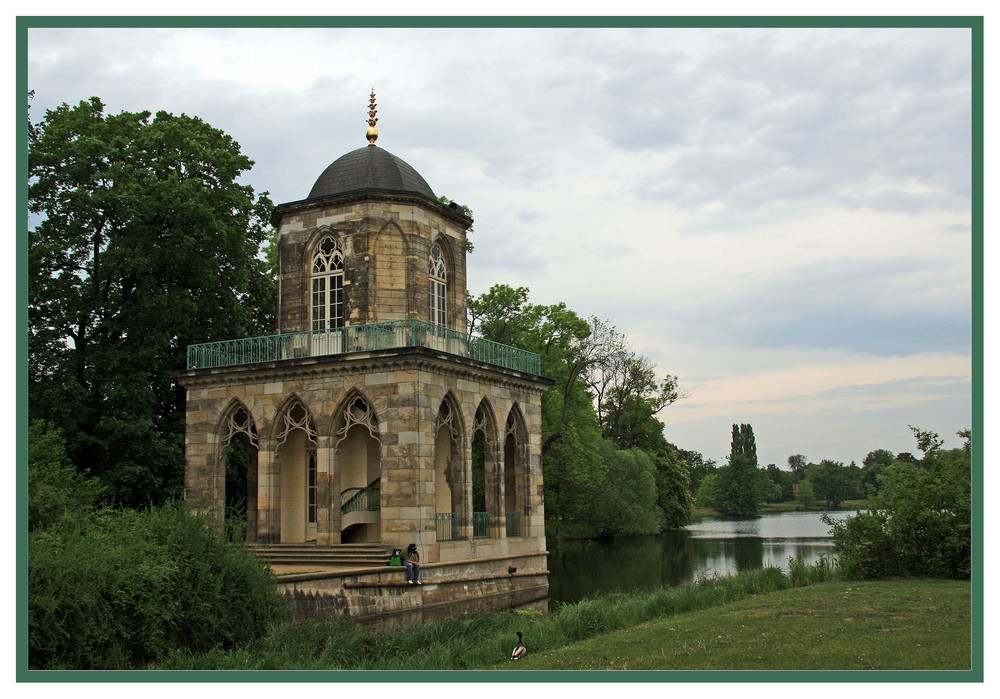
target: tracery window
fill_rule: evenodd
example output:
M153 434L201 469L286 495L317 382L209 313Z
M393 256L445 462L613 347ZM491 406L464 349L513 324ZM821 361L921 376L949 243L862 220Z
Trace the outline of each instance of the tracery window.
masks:
M429 259L429 299L430 321L433 325L446 326L446 291L447 275L444 259L438 244L434 243L431 247Z
M343 327L344 322L343 274L343 252L336 237L328 235L321 242L317 248L312 261L312 331Z

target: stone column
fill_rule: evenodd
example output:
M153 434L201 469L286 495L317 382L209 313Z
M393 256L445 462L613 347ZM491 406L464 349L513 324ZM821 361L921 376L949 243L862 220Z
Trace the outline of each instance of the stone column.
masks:
M316 453L317 463L317 545L323 546L340 543L340 499L339 474L335 473L334 466L334 451L331 438L326 435L319 435L317 439Z
M257 542L263 544L280 543L280 484L278 475L275 469L275 456L270 444L265 445L262 439L261 448L258 453L257 522Z

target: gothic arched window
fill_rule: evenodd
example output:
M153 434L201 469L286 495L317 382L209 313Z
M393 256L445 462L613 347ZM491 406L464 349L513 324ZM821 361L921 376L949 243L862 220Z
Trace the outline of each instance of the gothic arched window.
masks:
M328 235L318 245L312 260L311 276L312 284L312 331L343 327L344 322L343 273L343 252L336 237Z
M429 259L429 300L430 322L435 325L446 326L446 266L439 245L435 242L431 247Z

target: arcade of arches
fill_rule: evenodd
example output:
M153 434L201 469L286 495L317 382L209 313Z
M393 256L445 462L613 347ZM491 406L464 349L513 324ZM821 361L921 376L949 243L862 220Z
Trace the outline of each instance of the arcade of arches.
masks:
M448 560L533 551L544 538L539 439L531 439L529 425L540 422L539 387L507 376L503 382L490 381L489 372L470 365L459 371L437 358L427 358L422 348L411 348L416 356L342 357L318 379L290 368L254 368L220 385L220 376L187 379L189 415L202 418L202 425L188 423L188 498L207 497L210 504L224 504L225 517L247 523L247 540L259 544L315 541L319 545L365 542L402 545L415 541L425 552L425 560Z

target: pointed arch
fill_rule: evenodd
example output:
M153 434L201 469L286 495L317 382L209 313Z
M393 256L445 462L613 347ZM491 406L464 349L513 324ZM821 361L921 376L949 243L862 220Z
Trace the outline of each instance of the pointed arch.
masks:
M237 525L246 530L244 535L250 543L256 541L258 466L259 438L256 424L250 411L240 400L233 398L223 411L216 430L218 438L218 464L222 474L224 519L230 526Z
M381 443L380 423L372 402L362 391L355 388L350 390L334 412L333 429L333 437L335 446L339 445L344 439L348 431L357 424L366 429L371 437Z
M310 293L309 304L312 332L343 327L345 314L344 281L344 262L345 252L342 238L330 228L320 229L320 235L315 236L309 247L308 267L310 280Z
M503 449L504 512L507 537L519 537L524 535L522 526L527 514L528 492L529 486L527 428L523 414L518 403L514 401L508 414L504 432Z
M428 259L429 322L435 326L447 326L447 310L448 266L440 244L436 241L431 244Z
M465 321L463 312L464 306L464 286L459 284L458 265L458 253L455 242L448 236L440 233L433 236L428 251L427 277L429 306L427 313L431 323L447 328L464 330Z
M230 444L235 435L242 434L246 435L248 439L256 449L259 445L259 439L255 421L250 411L242 401L237 398L232 398L222 412L216 428L216 434L219 439L219 444L223 446Z
M339 506L341 511L341 539L342 543L361 542L377 542L381 540L380 514L381 508L381 435L379 418L371 400L357 389L351 389L334 412L332 424L332 440L334 448L334 469L339 478L340 490Z
M389 220L372 236L372 240L369 248L377 253L391 252L390 247L399 246L402 255L406 256L410 254L410 244L403 230L400 226L397 221Z
M273 456L273 468L269 491L269 502L277 503L280 538L281 542L301 542L315 537L318 496L316 485L318 470L317 448L318 435L311 412L306 404L298 395L293 393L287 397L277 409L271 429L271 449Z
M474 418L472 432L472 452L471 479L473 522L473 535L477 538L497 538L502 508L502 480L499 473L499 460L497 456L497 427L494 411L488 398L484 397L477 408Z
M372 320L399 320L410 315L412 302L408 291L412 273L410 268L411 242L397 222L391 219L374 235L369 247L375 254L375 270L377 299L373 309Z
M466 474L463 455L464 431L459 402L452 392L448 391L439 404L434 426L434 459L436 527L438 541L458 539L468 519L465 495Z
M486 439L494 448L497 442L497 424L494 410L489 398L485 397L480 401L474 416L473 427L473 433L479 432L483 434Z
M302 430L305 434L306 440L315 447L318 435L311 412L299 395L292 393L285 399L276 411L272 426L272 433L273 451L278 452L295 430Z

